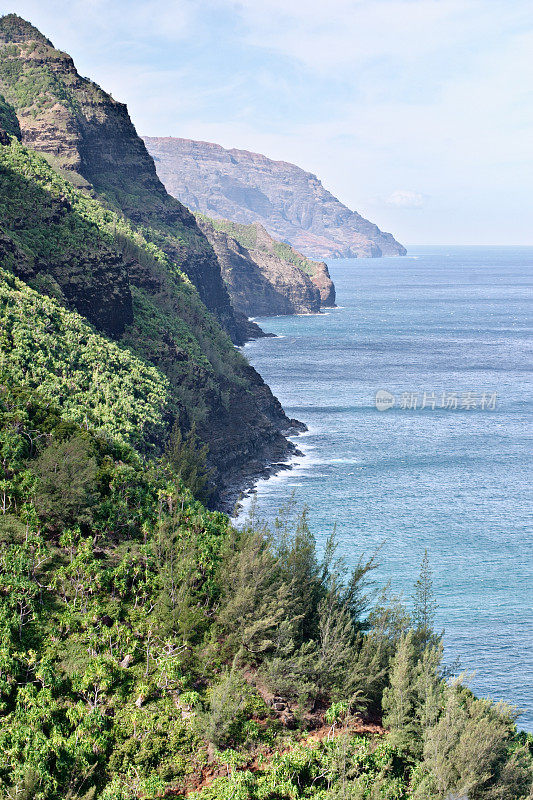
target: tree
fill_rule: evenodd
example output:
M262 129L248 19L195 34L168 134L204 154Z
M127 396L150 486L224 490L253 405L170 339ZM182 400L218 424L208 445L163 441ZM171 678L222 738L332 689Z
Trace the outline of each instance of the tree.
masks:
M281 580L278 560L273 551L268 537L262 529L248 528L239 533L235 531L226 558L221 566L220 577L223 592L222 603L219 613L219 621L228 631L242 651L253 659L274 649L276 631L282 622L290 620L289 608L289 587Z
M382 696L387 680L388 652L382 638L373 632L364 634L359 632L356 637L352 659L348 669L346 684L347 693L350 699L350 705L354 711L362 711L369 708L379 711Z
M294 520L293 511L294 504L292 497L288 504L280 510L275 521L276 551L282 579L289 587L289 603L292 618L299 620L294 635L298 645L317 638L317 610L319 602L324 595L324 586L320 579L320 566L317 559L315 539L309 527L307 508Z
M410 751L413 741L417 734L417 722L415 712L415 672L416 664L415 657L414 632L411 630L401 637L396 653L392 662L389 685L384 691L382 705L384 714L383 721L384 726L390 728L390 740L393 745L406 752Z
M434 597L433 589L432 572L429 563L428 552L426 548L421 564L419 576L415 584L414 601L414 620L419 638L423 647L432 637L434 628L435 614L437 608L437 604Z
M437 645L427 645L416 667L416 674L414 687L417 695L417 705L416 712L423 732L436 723L442 709L445 684L439 675L443 652L443 645L440 641Z
M209 708L205 721L205 733L208 740L218 747L226 747L236 740L241 725L245 718L244 711L246 700L249 694L249 688L240 675L234 668L225 672L219 681L209 690Z
M38 480L34 498L35 505L39 515L51 527L67 526L77 524L89 524L92 519L92 510L97 498L96 486L97 462L91 452L91 445L82 434L75 435L64 441L51 443L33 464L33 470Z
M317 688L320 693L330 693L345 687L347 669L354 652L354 643L355 633L352 619L347 606L340 598L337 588L334 584L318 605L318 628L319 632L317 654L316 677Z
M437 722L425 731L424 760L420 768L415 772L413 800L424 800L428 797L443 800L452 796L467 797L472 800L526 800L532 787L533 771L533 760L526 748L516 741L515 716L510 708L502 704L495 705L491 701L478 699L466 688L456 682L446 688L444 694L444 709Z
M195 423L184 437L178 422L176 422L172 432L167 450L167 459L177 476L196 498L204 501L208 501L211 493L208 485L214 471L206 466L209 449L207 445L201 445L197 436Z

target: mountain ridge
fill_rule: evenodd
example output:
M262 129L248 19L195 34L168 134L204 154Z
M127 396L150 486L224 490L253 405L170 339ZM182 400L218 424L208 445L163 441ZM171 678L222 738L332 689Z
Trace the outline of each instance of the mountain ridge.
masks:
M289 243L306 256L319 260L340 257L378 257L384 255L404 255L406 250L391 234L382 232L378 227L344 205L326 189L315 175L287 161L273 160L262 154L236 148L227 149L218 144L176 137L145 137L144 141L156 164L158 174L170 193L190 208L212 217L225 218L240 223L260 222L271 235Z
M54 168L81 189L94 190L103 201L127 216L133 223L144 227L146 235L166 252L191 278L208 310L215 314L237 344L241 344L247 336L243 320L235 320L214 252L198 229L193 215L180 203L170 196L157 176L154 164L130 119L126 105L114 99L94 82L79 75L71 56L59 50L33 26L15 15L8 15L0 20L0 91L17 112L23 142L46 157Z
M284 435L305 427L288 418L264 381L234 346L221 324L242 344L253 325L233 312L214 251L189 211L166 193L142 141L137 137L125 106L116 103L101 89L77 74L72 59L51 47L45 37L34 41L31 26L23 26L14 17L0 18L0 90L6 98L0 106L0 115L14 129L14 110L20 126L19 138L4 132L0 149L0 176L4 184L0 230L3 253L13 271L36 290L83 314L99 331L112 336L144 362L156 367L169 383L165 425L167 437L176 425L184 437L194 428L201 444L208 446L208 465L212 470L212 503L231 509L245 485L296 450ZM107 183L95 173L105 164ZM156 442L160 450L166 447L165 437ZM142 170L135 159L138 154L147 169Z

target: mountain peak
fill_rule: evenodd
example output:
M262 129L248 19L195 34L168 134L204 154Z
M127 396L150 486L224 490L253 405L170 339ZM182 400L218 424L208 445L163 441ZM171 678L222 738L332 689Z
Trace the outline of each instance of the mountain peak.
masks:
M0 17L0 42L5 43L16 43L30 41L37 41L50 46L54 45L34 26L26 20L14 13L11 13Z

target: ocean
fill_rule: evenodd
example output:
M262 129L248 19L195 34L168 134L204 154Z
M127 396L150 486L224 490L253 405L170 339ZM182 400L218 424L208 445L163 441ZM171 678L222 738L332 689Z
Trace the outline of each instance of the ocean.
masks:
M533 732L533 540L531 524L531 427L533 402L531 315L533 275L533 247L442 247L412 247L406 257L330 261L328 265L336 286L338 307L319 315L262 318L255 321L277 337L251 341L243 350L280 400L288 415L306 423L309 432L293 439L305 455L294 459L293 468L257 485L257 513L269 522L294 491L297 504L308 508L319 551L336 524L340 552L351 564L380 548L375 580L403 597L409 606L425 548L428 552L438 608L437 629L444 629L445 663L459 662L472 689L479 695L507 701L522 710L518 727Z

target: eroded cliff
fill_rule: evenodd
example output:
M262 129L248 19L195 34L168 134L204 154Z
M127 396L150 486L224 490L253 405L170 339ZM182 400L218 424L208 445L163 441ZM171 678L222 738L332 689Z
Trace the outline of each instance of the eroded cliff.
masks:
M145 235L164 250L191 278L207 308L215 314L237 344L247 338L243 325L234 317L216 258L206 239L199 231L194 217L182 204L168 194L158 177L153 162L132 123L125 105L115 100L92 81L80 76L70 55L58 50L34 26L12 13L0 19L0 91L16 110L23 142L46 156L50 164L78 187L93 191L107 203L125 214L134 224L143 226Z
M304 427L286 416L273 393L233 344L219 324L219 319L239 342L251 331L248 323L233 312L214 251L192 216L179 202L168 196L141 141L137 138L126 109L89 81L78 76L69 56L59 52L36 29L13 14L0 19L0 89L7 99L0 106L0 113L7 122L1 134L0 159L1 198L0 245L3 266L42 293L83 314L99 330L118 339L119 349L156 368L168 386L168 397L160 429L168 434L176 423L185 435L194 425L200 441L208 446L208 466L213 468L212 501L227 508L244 484L295 449L284 435ZM28 341L23 347L25 359L46 359L38 341ZM38 388L27 369L21 376L31 388ZM161 451L167 445L164 436L153 443ZM78 332L65 330L65 336L77 342Z
M259 223L246 225L220 220L212 220L202 215L198 215L199 224L211 243L217 255L234 308L249 316L259 316L310 313L318 313L321 306L334 305L335 291L326 264L311 261L302 256L287 244L275 241Z
M155 161L158 174L169 192L190 208L212 217L228 219L243 223L259 222L276 238L289 242L303 254L316 259L343 257L374 257L405 254L405 249L391 234L382 232L378 227L344 205L325 189L317 177L291 163L272 160L260 154L234 149L228 150L216 144L173 137L143 137L148 149Z

